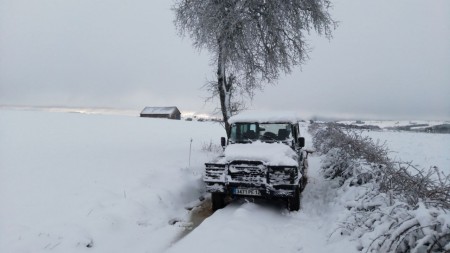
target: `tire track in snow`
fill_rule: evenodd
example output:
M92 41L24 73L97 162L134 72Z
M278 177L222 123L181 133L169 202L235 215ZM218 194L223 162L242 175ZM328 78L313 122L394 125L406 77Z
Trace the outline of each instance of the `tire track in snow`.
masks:
M174 225L177 223L181 223L183 225L178 225L184 228L176 237L171 244L172 245L176 244L179 241L185 237L195 229L206 219L212 215L213 213L211 206L211 198L206 198L198 204L192 207L187 207L188 211L190 208L189 221L185 222L178 220L169 221L169 224Z

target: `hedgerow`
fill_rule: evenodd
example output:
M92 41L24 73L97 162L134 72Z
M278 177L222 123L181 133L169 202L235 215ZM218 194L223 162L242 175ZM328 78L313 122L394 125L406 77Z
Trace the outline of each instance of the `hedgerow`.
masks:
M340 235L353 236L359 243L359 250L365 252L450 252L450 176L446 175L437 167L425 168L414 167L411 162L394 161L389 158L389 150L385 143L376 142L359 130L349 129L332 123L322 124L311 124L309 130L313 136L315 150L324 155L322 171L325 178L338 181L346 207L349 211L347 217L341 221L333 236Z

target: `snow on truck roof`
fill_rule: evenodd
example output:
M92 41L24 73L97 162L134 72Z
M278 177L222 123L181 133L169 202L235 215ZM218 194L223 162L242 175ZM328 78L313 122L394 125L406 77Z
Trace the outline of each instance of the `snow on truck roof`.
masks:
M229 124L236 123L251 123L255 122L262 123L278 122L291 123L296 123L302 120L300 116L296 112L288 111L283 111L279 112L275 111L245 111L233 116L229 120Z

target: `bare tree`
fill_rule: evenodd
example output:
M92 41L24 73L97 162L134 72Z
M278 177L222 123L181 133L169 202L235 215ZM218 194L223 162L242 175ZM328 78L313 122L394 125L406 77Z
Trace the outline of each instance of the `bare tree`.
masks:
M228 136L230 130L228 122L229 117L233 114L232 109L233 105L232 94L246 94L252 96L255 89L262 89L264 83L273 83L279 76L280 72L289 73L294 66L304 63L307 58L308 47L303 36L314 30L319 34L329 38L335 25L328 12L330 5L330 0L203 0L178 0L173 8L176 13L175 24L182 35L188 34L193 40L194 46L199 49L205 48L212 53L214 61L217 65L217 80L215 84L217 93L220 99L222 113Z

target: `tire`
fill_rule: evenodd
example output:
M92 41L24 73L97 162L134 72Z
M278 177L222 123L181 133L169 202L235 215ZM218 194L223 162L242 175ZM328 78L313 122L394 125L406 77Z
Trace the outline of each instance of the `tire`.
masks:
M219 193L211 193L212 209L214 211L218 210L219 209L223 209L221 208L225 207L225 194Z
M308 182L308 178L307 174L308 168L308 159L304 159L303 162L303 167L301 183L300 188L300 192L303 192Z
M309 166L309 162L307 156L306 157L303 161L304 169L305 170L307 170Z
M308 179L306 175L304 175L301 180L300 192L303 192L308 182Z
M297 186L294 192L294 196L290 198L288 198L287 202L288 206L288 210L291 211L299 211L300 207L300 187Z

